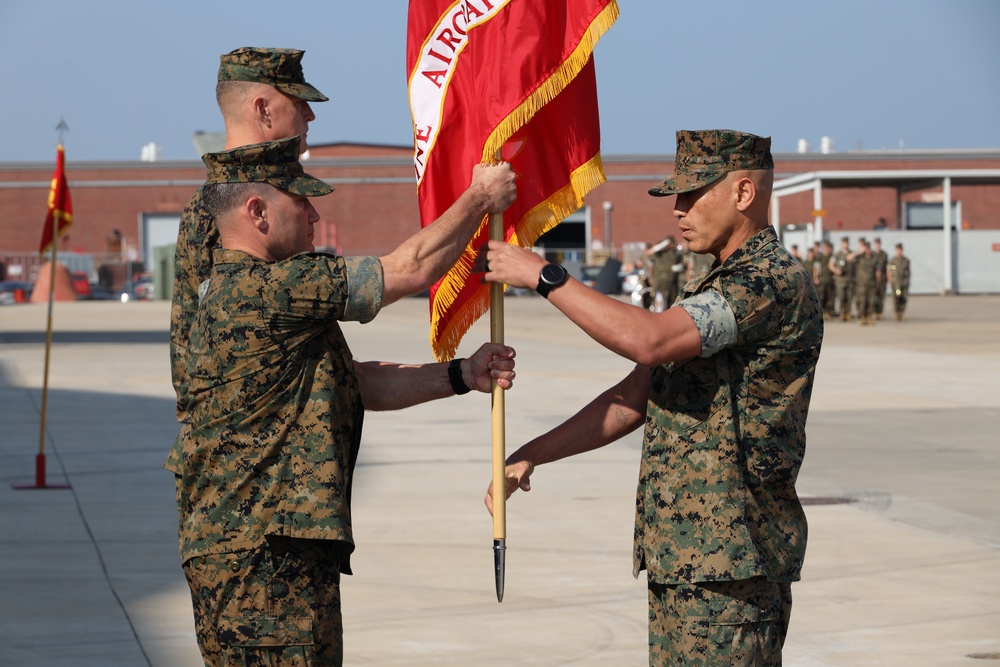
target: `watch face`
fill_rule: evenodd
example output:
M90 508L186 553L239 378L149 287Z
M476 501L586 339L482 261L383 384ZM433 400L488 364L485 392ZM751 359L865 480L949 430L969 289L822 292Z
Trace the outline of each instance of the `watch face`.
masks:
M561 265L555 264L546 264L541 270L540 277L542 281L552 286L558 286L564 283L567 277L566 270Z

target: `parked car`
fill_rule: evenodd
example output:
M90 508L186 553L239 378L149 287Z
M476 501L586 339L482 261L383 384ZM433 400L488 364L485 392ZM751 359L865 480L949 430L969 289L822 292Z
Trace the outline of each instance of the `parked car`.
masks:
M590 264L580 266L580 279L583 284L591 288L596 288L597 284L597 280L604 265L588 265Z
M127 287L119 293L119 298L123 303L132 300L150 300L154 299L155 285L152 275L148 274L138 274L133 280L131 285Z
M151 300L154 298L155 286L153 277L149 275L143 275L136 278L133 284L133 290L137 299L142 300Z
M11 305L11 304L28 302L32 293L33 285L30 283L18 281L0 281L0 305Z
M105 286L99 283L90 283L90 300L109 300L118 299L120 294L116 294Z
M71 275L72 283L78 300L89 300L93 298L92 290L89 275L85 272L73 272Z

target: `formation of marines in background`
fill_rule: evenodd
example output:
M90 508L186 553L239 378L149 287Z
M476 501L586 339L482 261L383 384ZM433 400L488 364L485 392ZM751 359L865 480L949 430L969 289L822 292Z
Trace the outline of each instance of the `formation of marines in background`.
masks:
M896 244L892 257L882 249L881 239L876 237L870 243L864 238L859 239L858 248L851 250L849 237L842 237L839 251L835 252L830 241L816 242L803 256L795 244L788 248L812 276L820 299L825 320L858 321L864 326L874 325L876 321L883 320L887 292L892 295L894 318L904 322L910 284L910 261L903 253L903 244ZM694 253L680 245L671 236L647 250L647 267L651 274L649 281L653 294L662 294L665 306L669 306L686 283L709 270L713 260L711 256Z
M904 255L902 243L895 244L895 253L891 258L882 248L881 239L876 237L870 244L865 238L859 239L858 248L851 250L849 237L842 237L839 251L834 252L831 242L818 243L812 250L812 258L807 257L803 261L807 269L812 272L820 297L825 318L849 322L856 320L866 326L883 319L887 289L892 295L895 319L904 322L910 282L910 262Z

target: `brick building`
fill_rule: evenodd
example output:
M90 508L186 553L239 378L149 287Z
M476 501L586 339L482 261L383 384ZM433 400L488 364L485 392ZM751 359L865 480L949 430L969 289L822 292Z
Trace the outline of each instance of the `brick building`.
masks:
M777 182L815 173L857 174L858 178L827 183L822 192L821 210L817 210L815 192L807 189L783 196L771 214L781 230L808 230L834 239L842 233L870 231L883 220L888 231L925 227L940 219L944 194L959 203L954 224L959 230L1000 230L1000 150L906 151L775 154ZM181 210L205 176L201 161L165 162L75 162L69 158L67 166L75 222L58 249L67 256L82 255L93 259L93 267L129 261L151 272L155 250L172 242ZM385 254L420 226L410 147L342 143L312 147L305 165L308 172L336 186L336 193L314 200L321 217L316 229L316 244L346 254ZM629 245L650 244L679 231L671 212L672 199L650 198L645 191L672 170L673 154L632 156L603 156L608 182L588 194L585 207L545 238L545 246L571 249L583 263L604 256L592 249L612 247L619 254ZM16 164L0 164L0 263L22 279L33 280L53 165L46 163ZM980 179L955 178L946 192L937 173L986 174ZM921 178L865 179L867 174L912 173Z

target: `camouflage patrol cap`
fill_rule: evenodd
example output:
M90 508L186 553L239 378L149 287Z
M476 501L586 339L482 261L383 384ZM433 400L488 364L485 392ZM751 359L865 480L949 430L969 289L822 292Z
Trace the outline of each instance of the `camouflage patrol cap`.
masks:
M284 192L306 196L320 196L332 193L335 189L323 181L305 173L301 164L298 160L300 136L250 145L227 151L204 154L202 158L208 169L206 184L239 183L267 183Z
M665 196L692 191L718 180L731 171L773 169L774 165L770 150L771 138L730 130L702 130L698 131L682 130L676 133L677 147L674 173L661 184L649 189L649 194L655 196Z
M221 56L218 80L250 81L269 85L291 96L309 101L319 102L329 100L320 91L305 81L301 61L305 51L292 49L243 47Z

